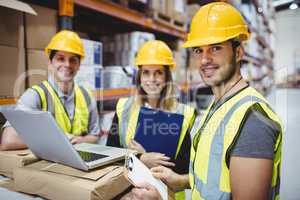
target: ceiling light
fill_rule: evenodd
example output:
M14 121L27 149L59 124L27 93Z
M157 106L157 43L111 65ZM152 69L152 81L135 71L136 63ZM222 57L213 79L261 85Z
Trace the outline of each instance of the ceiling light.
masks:
M298 7L297 3L293 2L295 3L290 4L289 9L294 10L298 8Z

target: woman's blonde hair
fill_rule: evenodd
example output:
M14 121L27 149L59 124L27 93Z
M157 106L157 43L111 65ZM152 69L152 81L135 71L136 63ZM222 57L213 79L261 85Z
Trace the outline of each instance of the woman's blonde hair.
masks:
M158 107L164 110L171 111L175 109L176 108L177 100L175 94L174 84L173 81L171 72L169 66L165 65L166 66L163 66L165 74L165 85L160 94L158 105ZM140 65L136 78L137 92L136 100L137 104L141 106L145 104L146 101L147 103L147 94L143 89L141 86L141 74L142 70Z

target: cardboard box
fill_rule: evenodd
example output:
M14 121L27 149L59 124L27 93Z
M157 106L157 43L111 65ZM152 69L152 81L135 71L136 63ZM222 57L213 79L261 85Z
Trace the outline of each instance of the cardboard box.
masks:
M137 31L129 33L129 36L127 36L129 45L128 43L129 49L127 50L134 51L138 51L141 46L146 42L155 39L155 35L151 33L146 32L142 32Z
M85 56L81 63L83 65L103 65L102 58L103 54L102 43L98 41L94 41L85 39L81 39L83 43L84 48Z
M167 0L153 0L149 1L149 7L154 10L156 11L154 12L159 12L159 13L167 15Z
M112 199L117 195L127 189L130 185L129 181L124 177L124 167L119 165L110 165L93 170L88 172L84 172L76 169L58 164L45 161L40 161L22 168L18 168L14 171L15 183L15 190L23 192L38 195L48 199L63 200L82 200L89 199L94 200L99 199L104 200Z
M134 86L133 85L134 73L134 68L130 66L126 67L118 66L106 66L108 67L104 67L102 72L103 84L103 89L123 88L126 88ZM124 72L126 71L127 73Z
M118 34L114 35L115 48L114 51L122 51L124 49L123 45L124 47L123 42L123 34Z
M24 48L24 30L22 14L21 12L13 10L8 8L0 7L0 22L1 26L0 31L0 45L2 45L14 47Z
M32 154L30 150L17 150L15 151L0 151L0 161L1 159L0 166L0 174L4 175L8 177L13 177L13 170L18 167L21 167L34 162L38 161L38 159Z
M32 49L44 49L48 44L53 36L56 34L57 30L57 11L53 9L48 8L30 4L35 11L36 11L38 15L36 16L26 14L26 32L27 44L27 48Z
M101 88L103 84L102 82L101 75L102 66L98 65L88 65L90 66L81 65L79 70L76 75L74 79L75 83L76 83L80 85L93 91Z
M1 178L0 181L0 186L1 188L5 188L9 190L14 191L14 181L12 179L8 178Z
M9 178L1 177L0 178L0 197L3 197L5 199L12 199L29 200L36 199L35 196L31 195L23 194L24 193L15 192L14 182L15 181ZM39 197L38 199L40 199Z
M180 13L184 13L186 9L186 0L172 0L173 4L174 10Z
M171 17L172 18L173 18L173 14L175 10L175 6L177 6L173 3L175 3L174 0L167 0L166 3L166 15Z
M41 50L27 49L27 56L28 62L27 73L29 81L29 87L34 86L32 85L39 84L41 81L49 79L48 78L48 58L45 53L44 50Z
M5 97L17 97L21 95L24 91L25 89L25 57L24 50L23 48L19 48L6 46L0 46L0 57L1 63L0 72L1 76L0 83L0 96Z

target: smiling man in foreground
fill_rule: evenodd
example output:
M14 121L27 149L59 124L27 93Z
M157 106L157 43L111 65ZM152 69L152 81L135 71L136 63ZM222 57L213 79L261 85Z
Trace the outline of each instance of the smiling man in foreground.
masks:
M193 200L231 200L254 200L279 199L281 152L282 137L283 131L281 122L277 115L270 107L266 99L246 82L242 77L240 71L241 60L244 52L241 43L249 39L250 34L243 18L239 12L229 4L221 2L207 4L202 7L193 18L188 39L184 45L185 48L192 48L201 77L206 84L211 87L215 98L202 117L200 123L199 129L195 130L195 135L192 142L190 164L189 177L176 174L171 170L161 166L152 168L153 174L164 181L172 190L179 190L190 185ZM139 187L132 190L132 199L160 199L159 195L153 187L142 182Z

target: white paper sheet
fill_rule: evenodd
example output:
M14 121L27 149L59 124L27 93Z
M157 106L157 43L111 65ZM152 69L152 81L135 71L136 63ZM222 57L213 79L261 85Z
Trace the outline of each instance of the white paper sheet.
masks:
M137 185L142 182L146 182L154 186L159 192L163 200L168 200L168 189L167 187L161 180L154 178L150 170L137 158L133 154L129 154L129 155L126 161L126 166L128 173L127 175L134 185Z

